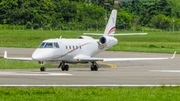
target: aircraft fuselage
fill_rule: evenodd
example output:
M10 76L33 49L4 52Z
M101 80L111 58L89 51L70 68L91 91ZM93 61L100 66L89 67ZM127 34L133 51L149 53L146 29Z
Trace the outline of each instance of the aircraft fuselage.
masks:
M49 48L48 46L47 49L44 45L43 48L37 48L34 52L32 56L33 60L39 61L46 60L54 60L61 61L74 62L78 62L76 58L81 57L89 58L95 55L100 52L102 51L98 49L98 42L96 40L84 39L51 39L43 41L43 43L58 43L59 47L58 48L52 47Z

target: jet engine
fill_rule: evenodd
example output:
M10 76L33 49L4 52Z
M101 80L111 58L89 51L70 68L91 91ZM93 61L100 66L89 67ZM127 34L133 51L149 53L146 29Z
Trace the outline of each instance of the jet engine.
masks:
M101 37L100 37L99 41L101 45L112 46L116 44L118 43L116 42L118 42L116 38L108 36L103 36Z

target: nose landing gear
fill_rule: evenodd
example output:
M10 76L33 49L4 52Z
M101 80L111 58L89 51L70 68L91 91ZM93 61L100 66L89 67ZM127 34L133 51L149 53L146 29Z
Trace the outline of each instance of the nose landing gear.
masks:
M59 66L57 67L60 68L61 66L61 70L64 71L68 71L69 69L69 65L65 65L65 62L60 62Z
M39 65L40 63L41 65L40 71L46 71L46 67L45 69L43 61L39 61Z
M40 71L46 71L46 69L43 65L40 69Z

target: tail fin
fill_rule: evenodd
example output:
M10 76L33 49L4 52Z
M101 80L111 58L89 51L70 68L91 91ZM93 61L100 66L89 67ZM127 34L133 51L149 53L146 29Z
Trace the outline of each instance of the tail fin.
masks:
M126 34L128 33L124 34L113 34L115 33L116 21L117 15L117 11L116 10L112 10L111 14L105 29L104 34L92 33L82 33L85 35L91 35L106 36L112 36L112 37L116 36L120 36L133 35L145 35L149 33L132 33Z
M116 19L117 15L117 10L112 10L110 17L107 24L104 32L104 36L107 36L111 34L114 34L115 32Z

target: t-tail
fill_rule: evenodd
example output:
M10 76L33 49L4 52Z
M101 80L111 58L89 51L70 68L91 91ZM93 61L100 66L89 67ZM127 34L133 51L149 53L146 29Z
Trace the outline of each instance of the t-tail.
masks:
M131 35L145 35L148 33L136 33L122 34L114 34L116 29L116 22L117 14L117 10L112 10L111 14L105 29L104 34L92 33L82 33L85 35L92 35L107 36L116 36Z
M104 36L113 35L115 32L116 27L116 23L117 11L116 10L112 10L110 17L107 24L104 32Z

